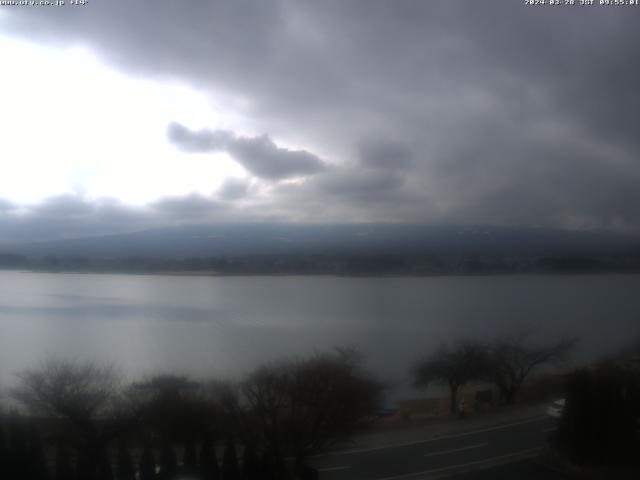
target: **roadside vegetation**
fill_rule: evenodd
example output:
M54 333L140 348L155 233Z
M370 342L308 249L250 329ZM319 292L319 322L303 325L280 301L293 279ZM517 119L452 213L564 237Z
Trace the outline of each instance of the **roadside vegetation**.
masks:
M535 343L533 331L528 331L513 335L506 335L487 342L474 339L459 340L450 345L444 345L434 352L416 362L413 367L412 374L416 388L426 388L433 383L447 386L450 393L450 414L459 413L458 391L468 383L479 382L493 385L499 393L502 402L508 404L515 403L524 384L534 371L545 366L559 366L566 360L577 342L576 338L565 338L549 343Z
M19 384L11 393L25 414L11 413L0 416L0 478L31 480L125 480L220 479L229 480L315 478L316 472L305 464L305 457L329 446L375 414L383 385L363 370L359 355L352 350L342 349L333 352L261 366L238 383L196 382L182 376L162 375L125 385L114 367L54 360L19 375Z
M633 346L612 357L604 359L589 367L577 369L567 376L566 403L559 423L555 442L558 450L572 462L579 465L601 466L614 465L640 468L640 341L637 341Z
M237 382L201 381L166 373L127 384L118 370L111 366L51 359L18 375L18 385L9 393L15 409L0 412L0 478L32 480L192 480L317 479L317 472L306 464L307 457L331 447L379 417L384 385L364 369L361 355L353 349L337 349L333 352L285 360L260 366ZM561 378L566 401L552 444L561 455L573 464L602 465L636 465L640 444L640 341L616 356L553 378ZM439 348L414 364L412 371L415 385L424 388L437 383L449 388L449 413L463 416L478 408L476 391L476 405L459 408L460 392L466 386L481 386L499 394L496 402L507 406L518 401L530 385L533 371L562 366L575 347L576 339L565 338L545 343L536 341L532 331L483 342L467 338Z
M619 469L613 474L611 467L637 469L640 465L640 339L628 348L591 364L555 375L547 375L548 380L559 379L550 383L555 391L564 398L557 429L551 439L551 445L557 467L572 474L585 475L595 467L603 470L603 475L623 475ZM550 342L535 342L533 332L529 331L484 342L473 339L460 340L439 349L415 363L412 372L415 386L424 388L433 384L445 385L449 390L449 413L463 416L478 405L464 407L459 398L459 390L467 384L484 385L492 388L483 393L499 392L498 402L507 405L514 404L531 383L532 373L547 367L563 367L578 342L575 338L564 338ZM544 382L538 381L537 389L544 390Z

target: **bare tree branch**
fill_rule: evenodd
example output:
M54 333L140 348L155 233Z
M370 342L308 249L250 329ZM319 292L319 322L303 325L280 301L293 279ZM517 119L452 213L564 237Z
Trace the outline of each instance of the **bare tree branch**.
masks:
M486 345L476 340L468 339L457 342L451 347L444 346L422 360L416 363L413 369L414 385L425 389L432 383L446 384L450 390L450 410L453 415L457 412L457 394L460 387L473 380L480 379L485 374L488 362Z
M526 331L515 335L502 337L494 341L490 346L490 366L488 372L488 380L494 382L499 389L504 400L508 403L513 403L524 382L533 370L545 364L556 365L565 361L577 343L577 339L568 337L556 341L548 345L537 345L532 342L533 331Z

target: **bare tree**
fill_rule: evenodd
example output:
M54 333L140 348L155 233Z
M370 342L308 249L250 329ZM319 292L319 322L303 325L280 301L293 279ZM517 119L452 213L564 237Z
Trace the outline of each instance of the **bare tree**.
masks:
M413 370L414 384L418 387L424 388L433 383L448 385L450 393L450 412L454 415L457 411L457 397L460 387L471 381L482 378L486 371L488 361L486 344L473 340L463 340L456 343L451 347L444 346L422 360L416 363Z
M193 441L199 436L216 428L219 415L219 407L207 394L204 390L203 385L184 376L169 374L162 374L131 385L127 392L131 395L132 400L130 404L136 405L140 425L161 435L163 439L170 442L183 441Z
M528 331L513 335L504 337L494 341L489 348L489 357L488 380L492 381L499 389L503 400L507 403L514 403L519 392L525 380L534 369L546 364L557 364L565 360L578 340L574 338L564 338L546 345L537 345L532 342L533 331Z
M46 361L40 368L26 371L18 375L21 384L12 393L14 398L21 402L33 413L56 417L66 418L80 425L101 415L105 415L118 393L120 384L116 370L111 366L100 366L91 362L81 364L54 359Z
M362 356L353 349L338 349L334 355L318 355L294 365L289 376L290 386L289 395L292 420L295 427L292 431L294 443L307 451L316 451L326 446L327 443L339 436L351 432L358 422L372 414L379 405L379 398L383 388L382 384L361 369Z
M99 457L109 439L114 435L113 427L106 422L99 423L97 419L106 419L111 416L113 403L118 395L120 383L115 369L111 366L100 366L92 362L80 363L51 359L46 362L39 368L26 371L19 375L20 385L12 391L13 397L24 405L32 414L65 419L75 430L78 437L80 456L88 470L81 472L87 480L91 480L95 475L95 467L99 462Z
M356 356L343 350L332 354L317 355L308 359L289 361L262 367L249 376L242 385L241 394L245 416L254 428L254 441L260 442L263 448L275 456L292 455L300 457L324 447L340 436L350 433L355 426L374 412L383 386L362 370Z

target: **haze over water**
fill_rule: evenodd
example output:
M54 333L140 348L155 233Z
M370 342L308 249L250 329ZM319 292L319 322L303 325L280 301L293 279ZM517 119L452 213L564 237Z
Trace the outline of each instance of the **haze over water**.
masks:
M545 336L575 335L581 338L575 359L588 359L624 345L640 333L640 275L471 276L354 278L342 277L205 277L87 274L55 274L0 271L0 388L15 382L15 373L52 356L113 362L130 378L160 371L172 371L200 377L228 378L240 375L261 363L291 355L304 355L346 345L357 346L366 356L366 366L390 381L397 395L416 395L409 386L409 367L416 358L443 343L463 337L490 338L494 335L534 327Z

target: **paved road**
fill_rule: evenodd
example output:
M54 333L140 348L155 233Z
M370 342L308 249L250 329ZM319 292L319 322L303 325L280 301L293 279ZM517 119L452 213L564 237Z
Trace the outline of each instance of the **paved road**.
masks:
M358 449L319 456L311 459L311 463L320 470L320 480L416 480L454 474L463 471L511 461L529 455L534 455L546 446L549 436L555 426L555 419L539 416L505 424L418 441L385 447Z
M573 478L562 472L548 467L534 458L514 462L458 475L449 478L449 480L565 480Z

